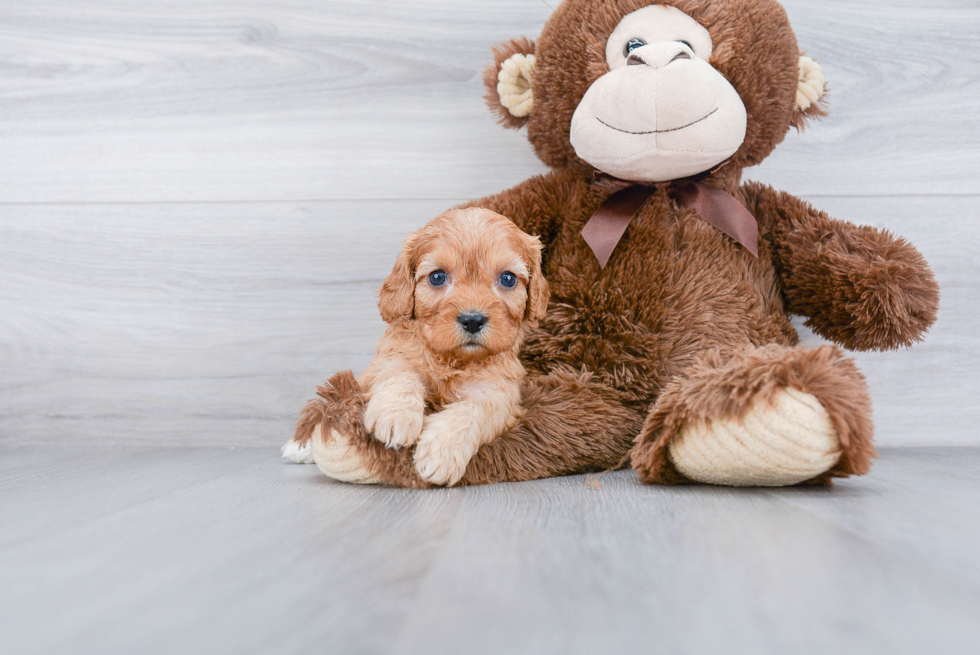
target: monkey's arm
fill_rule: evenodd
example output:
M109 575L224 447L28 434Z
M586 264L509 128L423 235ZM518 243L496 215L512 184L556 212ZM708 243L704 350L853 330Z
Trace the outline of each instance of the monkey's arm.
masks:
M572 193L573 179L567 174L553 172L531 178L512 188L497 194L465 203L459 207L482 207L506 216L515 222L521 229L529 234L539 236L542 243L546 248L554 238L557 227L557 219L564 214L563 209Z
M758 183L747 183L743 187L749 206L759 221L761 240L768 241L775 267L780 277L787 311L807 318L806 325L822 336L852 350L883 350L907 346L919 340L936 319L939 299L939 288L929 265L914 246L886 231L833 219L800 199Z

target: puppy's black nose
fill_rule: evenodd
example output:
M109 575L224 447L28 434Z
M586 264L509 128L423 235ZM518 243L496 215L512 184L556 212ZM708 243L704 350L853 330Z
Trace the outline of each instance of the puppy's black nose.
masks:
M488 317L484 314L479 312L468 312L459 315L457 320L467 333L476 334L480 332L488 321Z

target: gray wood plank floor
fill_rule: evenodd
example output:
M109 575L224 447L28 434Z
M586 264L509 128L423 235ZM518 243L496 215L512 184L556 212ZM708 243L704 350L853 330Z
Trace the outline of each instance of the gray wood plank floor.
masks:
M334 483L310 467L281 464L272 448L0 448L0 650L6 653L551 653L977 653L980 639L980 448L886 449L871 475L827 489L744 490L701 487L664 488L639 485L631 472L464 489L419 492Z

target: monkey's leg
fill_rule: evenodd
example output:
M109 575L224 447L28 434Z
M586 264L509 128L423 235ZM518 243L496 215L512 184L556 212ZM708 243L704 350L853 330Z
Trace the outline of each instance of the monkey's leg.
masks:
M480 449L470 462L460 484L485 484L497 482L526 480L612 468L621 463L642 424L643 415L620 404L615 391L593 380L588 374L554 373L529 377L523 396L524 415L517 426ZM347 372L335 375L321 392L323 419L313 431L313 453L319 468L329 477L349 482L423 488L430 486L419 477L413 465L413 449L391 450L369 435L363 428L364 397L352 374Z
M772 345L739 351L727 357L710 355L670 382L654 404L630 455L642 482L670 484L693 482L739 486L784 486L798 484L828 484L832 478L867 473L876 454L872 442L871 404L864 379L852 361L833 345L810 350Z
M311 442L313 459L322 472L329 477L342 481L360 484L386 484L414 488L431 487L415 473L411 458L412 449L397 450L387 448L385 444L375 439L364 427L364 416L368 400L352 372L345 371L335 375L323 386L316 389L320 398L310 402L302 413L294 440L302 442L305 438Z

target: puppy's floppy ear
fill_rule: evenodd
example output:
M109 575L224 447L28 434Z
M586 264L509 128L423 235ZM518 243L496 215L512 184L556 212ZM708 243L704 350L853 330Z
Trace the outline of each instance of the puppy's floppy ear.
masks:
M544 318L547 310L550 296L549 286L542 272L542 246L538 237L526 235L527 246L526 253L529 272L529 281L527 291L528 296L524 321L538 321Z
M414 295L415 287L414 272L416 251L419 238L418 233L413 233L406 238L402 249L396 260L393 269L383 283L379 293L379 310L384 321L389 324L402 320L411 320L414 316Z
M485 98L492 112L498 117L498 121L506 127L518 129L527 122L533 107L532 85L535 65L534 42L525 38L508 41L493 48L494 62L485 69L483 78L487 91Z
M808 121L818 119L827 115L825 98L827 90L826 83L821 67L811 58L801 54L798 63L799 76L794 111L791 121L791 125L799 130L803 129Z

